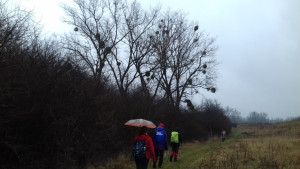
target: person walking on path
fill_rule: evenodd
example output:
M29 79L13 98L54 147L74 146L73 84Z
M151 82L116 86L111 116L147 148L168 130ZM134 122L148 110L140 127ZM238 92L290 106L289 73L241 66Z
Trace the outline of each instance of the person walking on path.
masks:
M173 159L174 156L174 161L176 162L178 157L178 151L179 147L182 143L182 138L179 132L178 128L175 129L175 130L171 132L170 143L171 143L172 151L170 155L170 161L172 161Z
M162 167L164 151L167 150L168 150L168 139L167 135L165 131L165 127L163 123L160 123L157 128L153 136L154 147L155 149L156 158L158 162L158 167L160 168ZM156 162L153 163L153 168L156 168Z
M136 169L147 169L149 160L150 158L154 161L152 162L156 162L156 158L154 149L153 142L150 136L148 136L147 131L147 127L143 126L144 127L141 127L139 135L137 135L134 139L133 146L134 144L133 152L133 156L135 160L136 165Z
M225 141L226 131L224 129L221 134L221 141L224 142Z

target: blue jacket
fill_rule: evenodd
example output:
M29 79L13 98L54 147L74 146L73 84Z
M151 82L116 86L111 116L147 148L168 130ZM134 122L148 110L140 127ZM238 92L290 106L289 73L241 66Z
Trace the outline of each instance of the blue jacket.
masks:
M168 140L167 135L164 129L160 126L158 126L153 136L153 142L155 150L155 151L160 150L168 150L168 144L167 146Z

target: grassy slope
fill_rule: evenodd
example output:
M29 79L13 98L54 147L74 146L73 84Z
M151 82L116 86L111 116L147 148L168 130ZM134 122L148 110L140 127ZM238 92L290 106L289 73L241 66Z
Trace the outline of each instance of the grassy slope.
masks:
M214 139L203 143L197 142L184 144L179 151L179 160L176 162L170 162L168 157L170 152L166 151L163 168L168 169L216 169L220 168L225 169L286 169L300 169L300 121L296 122L261 125L242 125L233 131L233 135L223 143L218 139ZM107 164L106 167L99 167L96 169L135 169L135 165L134 162L129 160L128 156L123 155L116 160L117 162ZM148 168L152 168L152 161L151 161Z
M219 149L217 149L207 157L205 159L197 169L213 168L215 169L219 168L226 169L300 169L300 121L296 122L273 124L249 125L243 125L239 126L236 132L242 134L244 138L234 141L234 144L230 144Z

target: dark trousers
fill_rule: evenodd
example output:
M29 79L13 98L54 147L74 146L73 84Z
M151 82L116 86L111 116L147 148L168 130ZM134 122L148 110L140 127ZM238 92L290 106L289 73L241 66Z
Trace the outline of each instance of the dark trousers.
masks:
M226 141L225 140L225 136L223 134L221 137L222 142Z
M178 153L179 145L178 143L171 143L172 151L172 152L177 153Z
M156 157L157 162L158 160L158 166L162 166L163 160L164 150L158 150L156 152L155 150ZM152 164L155 165L156 165L156 163Z
M171 143L172 151L170 155L170 161L172 161L173 160L173 156L174 157L174 161L178 161L177 160L178 155L179 143Z
M136 168L137 169L147 169L148 165L149 159L145 158L135 158Z

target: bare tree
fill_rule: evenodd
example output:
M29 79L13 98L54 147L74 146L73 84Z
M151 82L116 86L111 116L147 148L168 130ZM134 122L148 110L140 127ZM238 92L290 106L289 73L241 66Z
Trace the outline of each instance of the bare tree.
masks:
M69 35L66 35L63 41L64 48L70 51L79 61L83 63L97 80L103 79L108 80L112 83L117 86L121 94L127 93L131 85L140 77L141 84L145 87L145 82L143 76L144 64L148 63L145 59L147 55L152 49L150 44L147 39L147 32L153 25L153 21L157 16L158 10L154 9L153 11L148 12L142 9L140 5L136 1L130 2L119 0L112 1L106 0L91 0L87 1L83 0L73 0L76 7L65 5L63 8L67 15L66 23L75 27L73 33Z
M117 86L121 94L126 93L134 83L141 85L144 92L151 95L154 99L159 92L167 101L173 104L179 109L180 103L185 100L190 96L198 92L199 88L204 88L213 92L217 91L213 86L213 82L216 78L214 70L215 64L214 53L216 49L214 45L214 39L199 30L199 26L195 24L188 22L184 16L179 12L161 14L157 8L149 12L142 9L136 1L130 2L120 0L116 0L112 2L107 0L74 0L76 7L64 5L63 7L67 15L65 22L75 27L73 33L65 36L63 41L64 47L83 63L97 80L103 79L108 80Z
M186 19L180 12L167 12L157 23L157 29L153 31L153 47L155 50L155 60L153 63L152 72L163 94L163 97L179 109L181 101L186 99L191 95L198 93L199 88L203 88L209 90L214 93L216 90L213 86L213 81L215 80L216 76L214 72L215 64L214 53L216 49L214 45L214 39L209 37L202 32L199 31L199 26L189 22Z
M18 51L14 49L21 47L24 51L25 50L31 46L30 44L39 34L40 29L37 23L33 21L33 16L31 11L27 11L22 9L20 6L15 6L11 8L13 9L9 9L9 5L8 1L4 1L3 3L1 0L0 5L0 54L7 53L9 53L11 57L13 53Z
M228 106L227 106L225 110L226 114L226 116L230 119L233 124L234 125L235 125L240 122L241 122L242 119L241 114L238 110L235 109Z
M88 71L91 72L95 79L100 80L105 80L109 75L104 76L104 71L108 69L105 65L107 61L112 55L113 50L116 50L117 46L126 35L120 35L118 30L121 25L120 23L121 17L120 10L122 7L121 1L95 0L74 0L74 6L70 5L63 5L63 8L66 14L65 22L70 25L74 26L74 32L68 35L63 38L62 43L65 49L69 50L71 54L72 54L87 67Z
M250 113L247 117L247 122L252 123L265 123L269 122L268 115L267 113L263 112L259 113L254 111Z
M157 17L158 9L155 9L149 12L146 11L141 8L140 4L135 1L129 3L123 3L123 8L121 8L122 18L121 22L123 25L121 29L119 30L120 34L124 35L125 37L120 44L121 47L118 48L118 52L113 53L114 57L108 61L110 66L116 83L120 90L121 91L127 93L130 86L139 78L141 86L146 86L146 83L143 77L144 77L143 71L149 62L147 58L148 58L148 54L152 51L150 40L147 35L149 31L149 29L153 26L155 18Z

